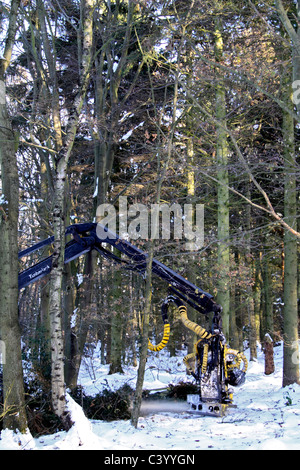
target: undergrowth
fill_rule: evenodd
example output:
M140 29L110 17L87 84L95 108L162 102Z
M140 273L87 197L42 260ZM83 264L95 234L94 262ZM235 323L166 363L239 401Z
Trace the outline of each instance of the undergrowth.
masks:
M87 418L92 419L110 421L121 419L125 420L130 418L130 410L131 398L133 391L131 387L126 384L116 391L110 389L106 389L94 396L86 395L83 389L79 386L70 393L71 396L83 409Z

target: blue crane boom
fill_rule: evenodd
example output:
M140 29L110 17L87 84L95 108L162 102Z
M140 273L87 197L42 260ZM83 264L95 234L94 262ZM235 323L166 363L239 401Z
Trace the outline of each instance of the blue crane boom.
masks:
M188 371L196 380L199 392L188 396L187 400L190 405L190 411L202 414L208 414L216 416L222 416L227 408L232 405L232 390L227 385L241 385L245 379L245 373L247 369L247 361L243 353L229 348L222 332L222 307L215 302L213 296L195 285L172 269L154 258L152 262L152 272L168 284L169 294L163 303L161 308L164 327L164 333L161 342L154 347L149 340L148 348L153 351L159 351L167 345L170 334L170 326L167 313L170 302L177 306L180 319L185 327L194 332L198 338L195 347L195 352L187 355L184 361ZM64 234L73 238L65 244L64 262L68 263L82 255L94 250L104 257L122 265L142 275L146 274L148 254L126 240L120 238L106 227L96 223L84 223L68 226ZM42 278L51 272L53 255L50 255L19 273L18 284L21 289ZM213 318L210 332L188 319L186 303L199 312L206 315L213 312ZM35 244L19 253L19 260L53 243L55 238L52 236ZM114 247L125 256L119 257L114 252L107 249L107 245ZM191 360L195 364L194 368L190 365ZM241 362L245 366L240 369Z
M126 264L128 268L145 275L147 262L148 254L133 245L126 240L120 238L114 233L100 225L101 230L97 230L100 224L94 223L83 223L69 226L66 230L66 235L72 235L73 239L66 244L64 260L67 263L94 249L103 256L117 262ZM171 291L198 311L205 314L212 312L217 313L221 313L222 308L214 300L212 295L204 291L167 266L153 258L152 267L152 272L168 283ZM52 268L52 254L44 259L19 273L19 290L38 280L50 273ZM53 243L54 237L52 236L36 244L31 247L19 252L19 259L23 258L44 247ZM105 248L106 243L116 248L128 258L123 260ZM102 234L101 239L98 233Z

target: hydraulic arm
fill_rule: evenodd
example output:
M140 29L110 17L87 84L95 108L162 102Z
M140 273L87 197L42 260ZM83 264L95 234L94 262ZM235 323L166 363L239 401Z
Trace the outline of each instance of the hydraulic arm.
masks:
M164 320L164 324L168 324L168 317L167 313L169 304L174 303L177 308L178 318L183 324L188 329L195 333L198 338L194 346L194 352L187 355L183 361L187 369L188 374L194 377L198 386L198 393L187 395L187 401L190 406L190 411L194 413L217 416L223 416L226 412L227 408L233 406L233 390L228 386L238 386L244 383L248 363L244 354L236 350L229 348L221 329L221 324L218 312L215 312L212 322L211 328L209 331L187 318L187 308L177 296L169 295L162 305L162 315ZM167 343L167 339L164 330L164 335L163 339L156 349L152 347L150 349L155 351L163 349Z
M168 283L170 294L162 305L162 317L164 325L163 337L160 343L155 346L149 341L149 349L153 351L160 351L167 345L170 333L170 324L168 318L168 305L173 302L177 306L179 319L185 327L193 331L199 339L195 345L195 351L184 359L188 372L196 379L200 393L187 397L193 412L222 415L226 407L232 403L232 394L227 385L238 385L243 382L248 362L243 354L227 347L223 333L221 317L222 307L215 302L212 295L204 291L168 267L157 260L153 258L152 267L152 272ZM127 241L122 239L102 225L94 223L84 223L70 226L66 229L66 236L72 236L71 240L66 243L64 261L67 263L94 249L101 255L118 263L124 264L127 268L142 274L146 274L147 260L147 254ZM52 268L52 254L42 260L19 273L19 290L49 274ZM203 314L213 313L212 326L210 332L188 319L186 304L190 305L197 311ZM19 259L26 257L37 251L53 243L54 237L48 238L20 252ZM120 258L106 248L107 244L113 246L126 257ZM239 369L242 362L243 368ZM195 362L192 368L191 362Z
M93 249L97 250L101 255L120 263L126 264L128 268L143 274L146 272L147 259L148 255L144 252L127 241L119 238L118 236L99 224L91 223L70 225L66 230L66 235L72 235L73 239L66 244L65 253L65 264L88 252ZM198 311L205 314L212 312L221 313L222 309L214 300L212 295L204 291L165 265L154 259L152 265L152 272L158 276L169 284L171 292ZM52 255L37 263L19 274L19 289L23 288L48 274L51 270L52 266ZM19 259L29 255L37 250L53 243L53 237L48 238L24 250L19 253ZM115 247L129 259L127 260L121 259L106 249L105 248L105 243Z

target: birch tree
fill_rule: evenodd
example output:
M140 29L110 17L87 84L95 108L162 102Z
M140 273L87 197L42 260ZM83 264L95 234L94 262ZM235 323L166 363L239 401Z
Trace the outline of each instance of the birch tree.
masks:
M48 68L48 78L50 85L52 104L51 108L55 139L56 153L54 160L55 171L53 189L53 216L52 220L54 237L52 269L50 279L49 306L51 346L51 379L52 401L53 410L61 419L67 429L71 424L66 407L64 369L64 343L62 329L62 282L64 262L66 214L65 197L68 165L76 134L90 79L90 73L93 55L93 17L95 6L95 0L81 0L80 30L82 34L82 38L78 35L78 40L83 42L77 45L82 51L79 67L79 83L72 107L69 111L67 121L64 125L64 132L62 132L62 119L60 106L56 62L55 38L47 12L43 2L38 1L38 9L42 41Z

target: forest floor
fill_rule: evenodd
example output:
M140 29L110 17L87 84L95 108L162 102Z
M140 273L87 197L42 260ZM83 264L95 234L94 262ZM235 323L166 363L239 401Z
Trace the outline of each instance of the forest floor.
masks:
M164 400L152 402L152 407L144 407L136 429L126 419L110 422L86 419L81 408L68 396L69 405L75 425L67 432L57 432L51 435L34 438L29 434L17 437L7 430L2 432L0 442L0 450L11 449L56 450L81 450L94 449L106 451L115 451L115 455L121 451L145 450L149 451L162 450L166 451L229 450L300 450L300 386L295 385L282 388L282 344L274 349L275 372L267 377L264 373L264 355L258 345L258 359L249 363L246 381L241 387L234 389L234 402L237 407L230 409L226 417L196 416L188 413L186 404L181 401L177 403ZM119 389L125 382L134 387L137 369L133 367L126 367L123 374L108 375L108 366L100 365L99 352L96 348L92 358L86 359L81 369L80 383L88 395L96 394L103 388ZM182 359L183 353L176 357L169 358L167 353L151 353L147 365L144 388L150 390L166 387L170 383L174 384L187 379Z

